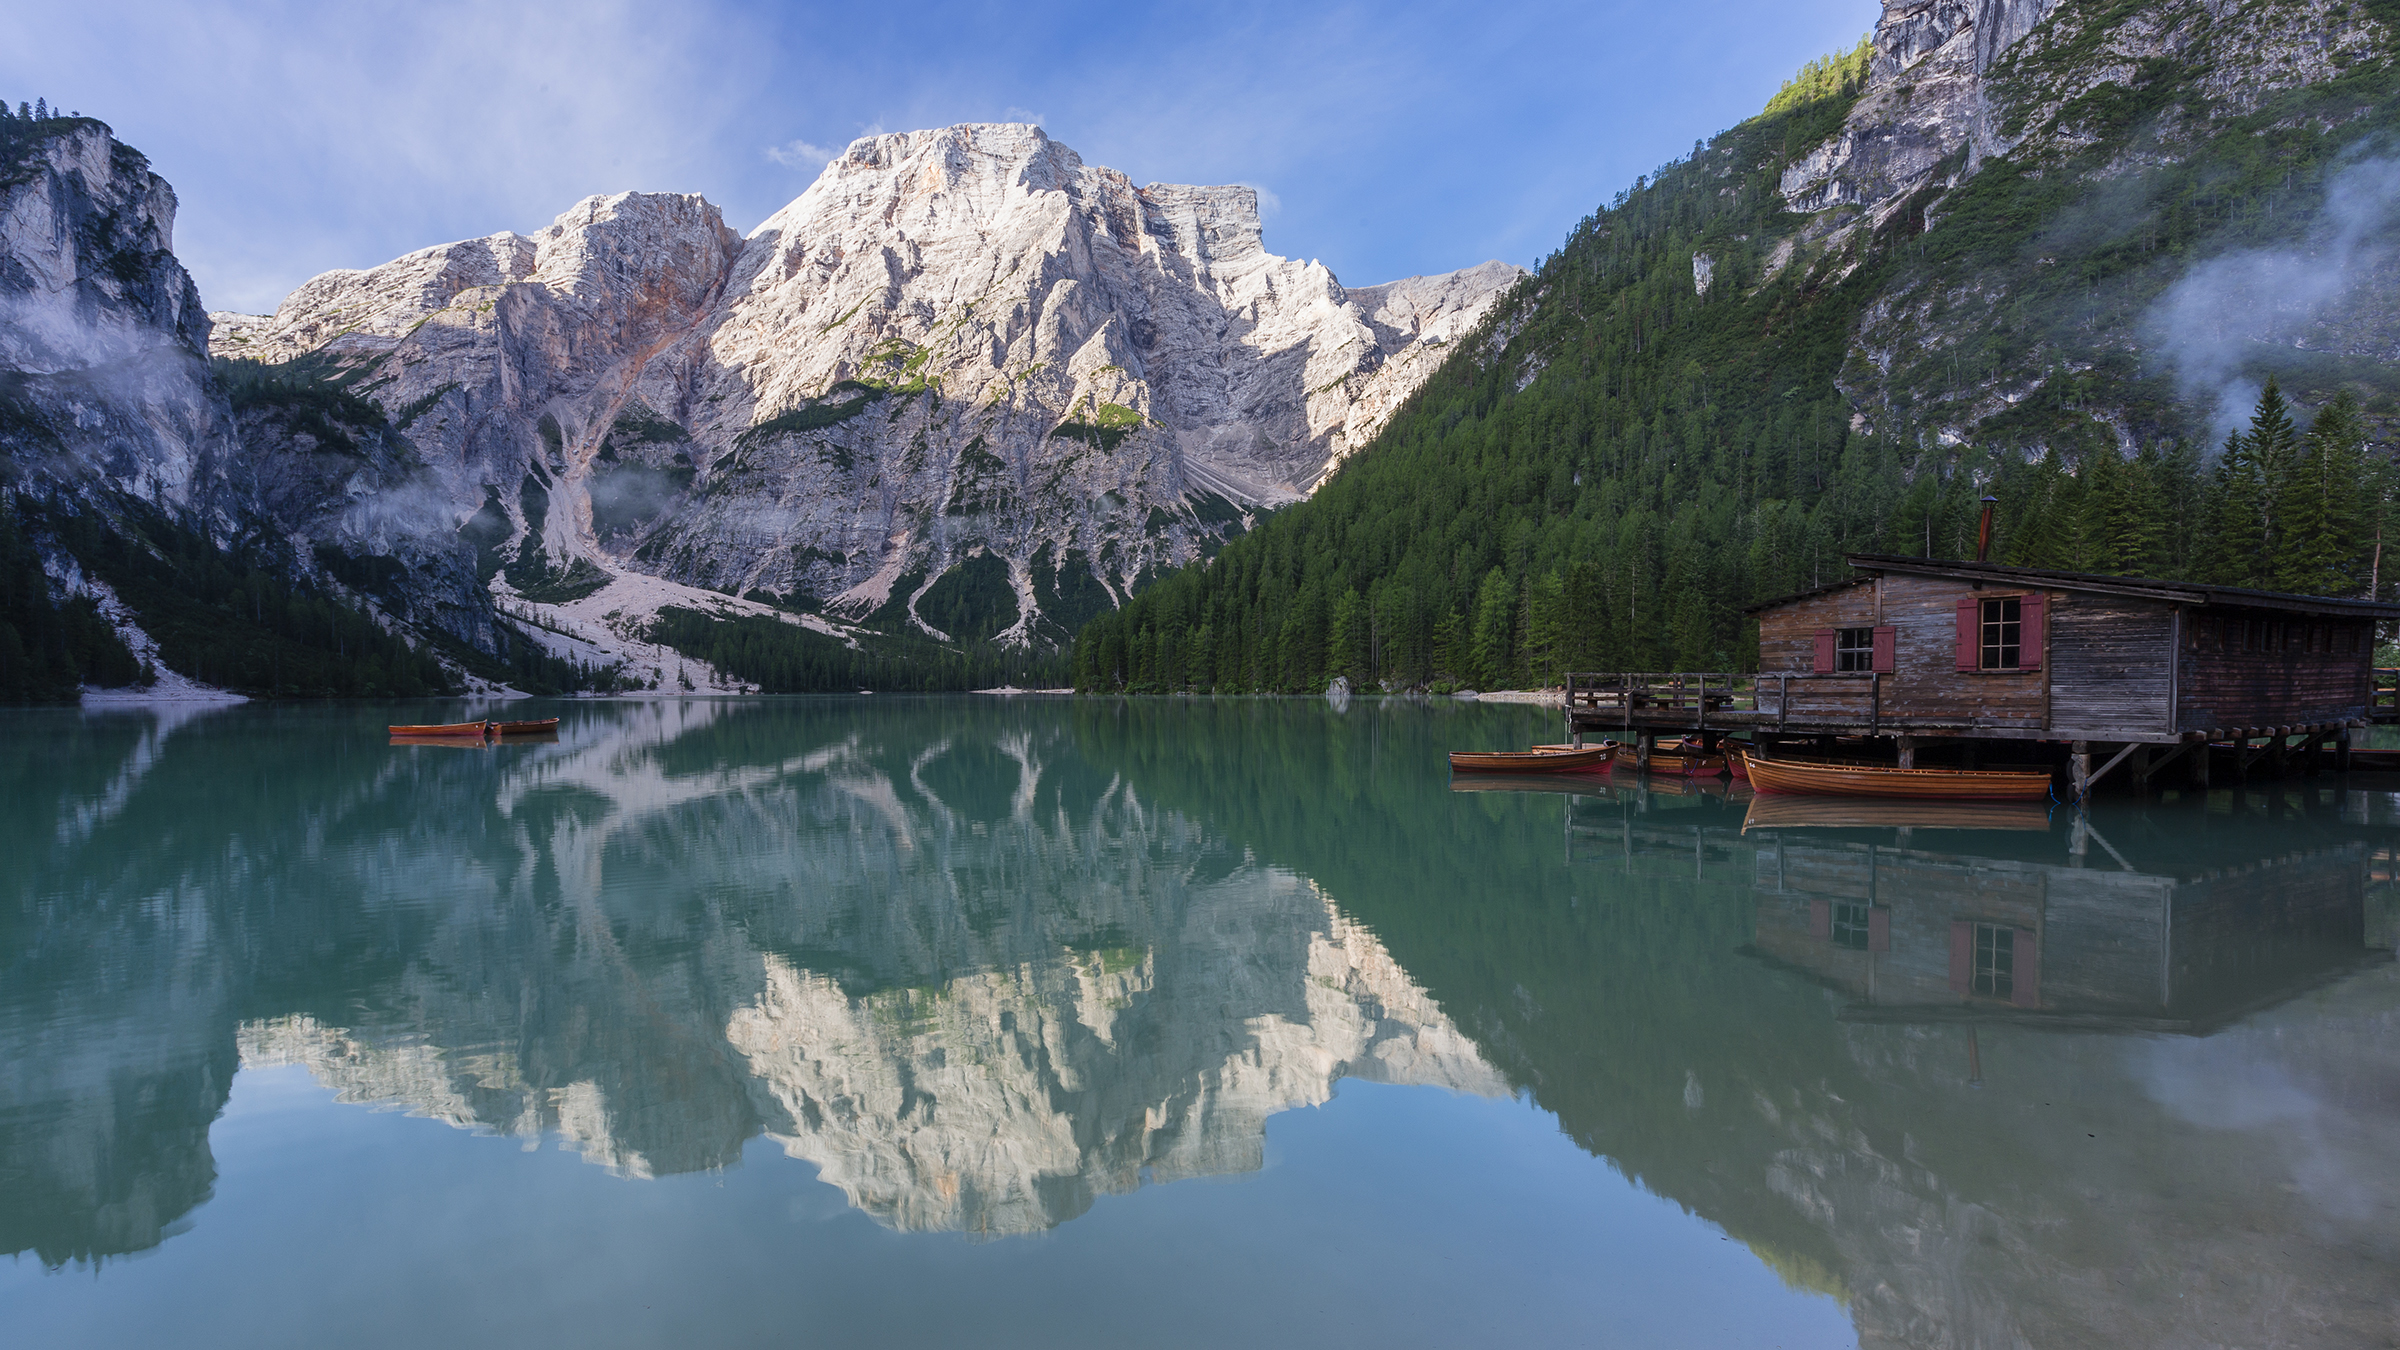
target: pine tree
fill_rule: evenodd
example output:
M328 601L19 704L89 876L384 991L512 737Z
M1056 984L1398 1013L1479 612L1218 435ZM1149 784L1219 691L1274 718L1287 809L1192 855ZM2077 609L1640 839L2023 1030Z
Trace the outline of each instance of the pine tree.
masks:
M1514 599L1508 577L1504 570L1496 566L1485 575L1477 597L1472 636L1472 677L1488 688L1505 685L1512 662L1510 646Z
M2206 579L2225 585L2254 586L2266 580L2261 574L2266 541L2262 505L2265 493L2247 435L2231 431L2220 455L2212 491Z
M2334 595L2352 592L2366 579L2359 566L2361 549L2360 446L2364 439L2363 423L2354 397L2344 389L2320 411L2303 442L2280 500L2284 503L2286 539L2276 559L2276 585L2281 589L2310 594Z
M1368 655L1368 621L1365 603L1356 587L1345 590L1334 605L1328 642L1330 674L1347 676L1356 683L1367 679Z
M2276 560L2285 546L2286 533L2282 497L2292 480L2302 441L2274 377L2270 376L2257 404L2247 438L2247 451L2259 485L2260 544L2262 551L2253 565L2257 584L2272 584Z

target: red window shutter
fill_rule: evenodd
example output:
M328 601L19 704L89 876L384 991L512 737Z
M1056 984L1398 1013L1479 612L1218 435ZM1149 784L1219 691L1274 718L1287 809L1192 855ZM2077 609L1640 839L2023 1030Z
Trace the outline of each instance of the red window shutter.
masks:
M1886 907L1878 905L1871 908L1868 915L1868 951L1878 953L1888 952L1890 947L1890 921L1891 911Z
M1821 629L1814 632L1814 661L1813 668L1816 673L1832 673L1836 664L1836 632L1832 629Z
M2012 942L2012 1004L2024 1008L2040 1007L2039 953L2036 931L2020 927L2015 930Z
M2026 595L2021 602L2020 657L2020 669L2030 671L2041 670L2046 641L2046 595Z
M1831 940L1831 928L1830 901L1821 898L1810 900L1810 936L1818 940Z
M1949 986L1954 992L1965 993L1971 988L1974 938L1972 921L1958 920L1952 922L1950 931Z
M1980 603L1977 597L1971 595L1958 599L1956 610L1956 668L1963 671L1978 669L1980 660Z
M1873 645L1872 668L1875 672L1894 673L1896 666L1896 628L1892 626L1878 626L1873 631Z

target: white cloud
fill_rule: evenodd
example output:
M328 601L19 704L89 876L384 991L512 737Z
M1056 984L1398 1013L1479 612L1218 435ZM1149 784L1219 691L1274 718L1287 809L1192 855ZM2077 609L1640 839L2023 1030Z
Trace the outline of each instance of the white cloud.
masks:
M1042 113L1011 105L1003 110L1001 119L1005 122L1029 124L1038 127L1045 127L1045 119Z
M1262 221L1280 214L1283 208L1282 200L1276 193L1262 185L1254 183L1243 183L1239 185L1251 188L1256 194L1260 216Z
M813 172L820 169L834 158L838 152L801 139L794 139L782 145L767 148L765 154L768 159L785 167Z

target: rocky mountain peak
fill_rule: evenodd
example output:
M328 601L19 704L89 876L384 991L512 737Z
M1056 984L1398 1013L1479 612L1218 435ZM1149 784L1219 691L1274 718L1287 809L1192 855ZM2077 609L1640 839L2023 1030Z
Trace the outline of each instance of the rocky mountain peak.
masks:
M498 235L419 251L378 268L316 277L264 320L225 316L216 350L275 362L317 353L387 408L440 479L456 516L502 532L503 588L540 603L567 603L631 575L917 630L941 638L1056 641L1156 569L1195 559L1262 508L1299 498L1386 419L1521 271L1503 264L1349 291L1324 267L1267 253L1252 187L1138 185L1023 124L967 124L861 138L744 240L701 198L636 193L586 199L535 236ZM620 617L659 588L613 588L590 603ZM939 624L918 604L941 585Z

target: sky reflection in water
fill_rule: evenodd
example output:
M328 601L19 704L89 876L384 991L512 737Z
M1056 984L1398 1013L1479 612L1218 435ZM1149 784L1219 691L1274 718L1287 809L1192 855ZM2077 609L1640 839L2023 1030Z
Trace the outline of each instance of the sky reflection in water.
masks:
M2385 1165L2400 1137L2391 796L2317 781L2096 810L2090 821L1832 815L1718 790L1452 791L1439 752L1523 742L1547 727L1541 713L1446 704L882 699L568 705L557 745L464 749L383 745L388 708L0 715L0 842L11 856L0 1015L0 1317L45 1343L489 1340L1048 1344L1790 1344L2376 1342L2399 1317L2400 1185ZM2013 943L2013 985L1994 985L1993 944Z

